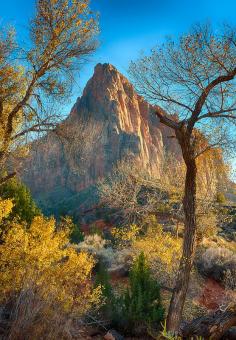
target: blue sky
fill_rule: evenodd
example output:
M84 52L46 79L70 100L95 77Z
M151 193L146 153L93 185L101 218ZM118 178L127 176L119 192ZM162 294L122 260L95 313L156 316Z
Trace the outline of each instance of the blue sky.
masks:
M81 71L80 75L77 75L73 93L71 100L63 109L64 113L68 112L78 96L80 96L83 89L88 79L92 76L94 66L99 62L103 63L108 62L117 67L117 69L126 75L130 60L137 58L141 51L147 51L152 47L163 41L166 35L170 35L176 37L180 34L187 31L192 24L209 20L214 26L226 22L236 24L236 0L130 0L91 0L91 8L100 13L100 28L101 32L99 38L100 46L94 55L90 59L89 63L85 65ZM29 19L33 16L35 5L34 0L0 0L0 21L3 26L9 23L15 26L18 33L18 41L27 40L27 24Z
M166 35L176 36L188 30L191 25L198 22L209 20L215 25L226 21L234 24L236 20L236 0L132 0L91 0L91 8L100 13L100 25L101 33L99 37L100 46L95 54L91 56L90 61L82 70L80 75L78 75L73 94L72 101L80 94L84 86L93 73L94 64L107 62L111 63L119 69L122 73L126 73L130 60L137 58L142 50L145 51L156 45L163 40ZM28 20L33 16L35 4L33 0L6 0L0 2L0 20L3 25L10 23L16 27L18 34L18 39L23 41L27 37L26 32Z

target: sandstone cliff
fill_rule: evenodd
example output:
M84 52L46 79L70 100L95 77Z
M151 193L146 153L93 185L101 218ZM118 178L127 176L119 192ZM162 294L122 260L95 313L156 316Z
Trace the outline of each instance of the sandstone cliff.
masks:
M140 160L140 166L146 167L150 172L158 174L163 155L164 148L175 153L177 157L180 155L179 148L175 140L168 138L174 133L159 122L158 118L153 113L155 109L136 93L129 81L110 64L98 64L95 68L93 77L88 82L84 90L82 97L78 99L65 122L61 126L62 135L51 133L39 141L34 143L22 177L24 181L31 189L36 200L43 202L43 206L51 207L50 212L54 212L60 203L75 209L86 206L87 192L95 182L109 173L114 165L126 155L132 154ZM86 195L81 195L84 191Z

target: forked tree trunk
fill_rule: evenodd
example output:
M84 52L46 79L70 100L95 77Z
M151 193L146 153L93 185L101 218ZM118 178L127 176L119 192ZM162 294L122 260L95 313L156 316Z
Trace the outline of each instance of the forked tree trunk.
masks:
M178 330L180 324L187 291L190 277L190 274L193 262L195 244L196 230L196 183L197 171L196 162L190 143L187 146L182 144L181 146L186 167L185 189L183 203L185 219L185 224L183 244L183 250L175 285L170 304L167 319L167 330L174 333Z

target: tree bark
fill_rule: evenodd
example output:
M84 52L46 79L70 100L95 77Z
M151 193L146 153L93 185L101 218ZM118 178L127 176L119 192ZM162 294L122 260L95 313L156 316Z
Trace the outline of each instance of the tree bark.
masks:
M222 337L231 327L236 326L236 310L229 310L222 312L223 311L218 311L209 315L200 317L196 319L185 325L182 331L182 336L185 338L202 337L205 339L217 340L222 338Z
M185 189L183 203L185 219L185 224L183 244L183 250L176 281L170 304L167 319L167 330L173 333L177 332L179 328L182 316L183 309L188 288L191 270L193 263L196 233L196 182L197 172L196 161L194 157L194 151L189 138L185 135L181 135L183 137L178 139L181 146L184 160L186 165Z

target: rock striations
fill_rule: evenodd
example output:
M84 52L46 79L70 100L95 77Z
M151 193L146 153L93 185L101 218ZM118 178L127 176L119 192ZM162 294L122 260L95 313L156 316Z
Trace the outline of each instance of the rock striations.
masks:
M22 178L31 189L35 199L52 208L51 212L55 212L55 208L59 201L63 203L73 201L73 207L82 204L79 194L93 185L101 178L107 175L115 164L124 157L131 154L140 160L140 165L148 169L152 173L158 173L162 160L164 149L170 150L180 156L179 148L175 140L168 138L174 133L160 123L154 112L155 108L138 95L129 81L110 64L98 64L95 68L93 77L88 82L81 97L77 101L66 121L61 124L62 131L67 131L67 136L62 138L55 133L51 133L33 144L31 154L27 162ZM81 130L81 125L86 126Z

